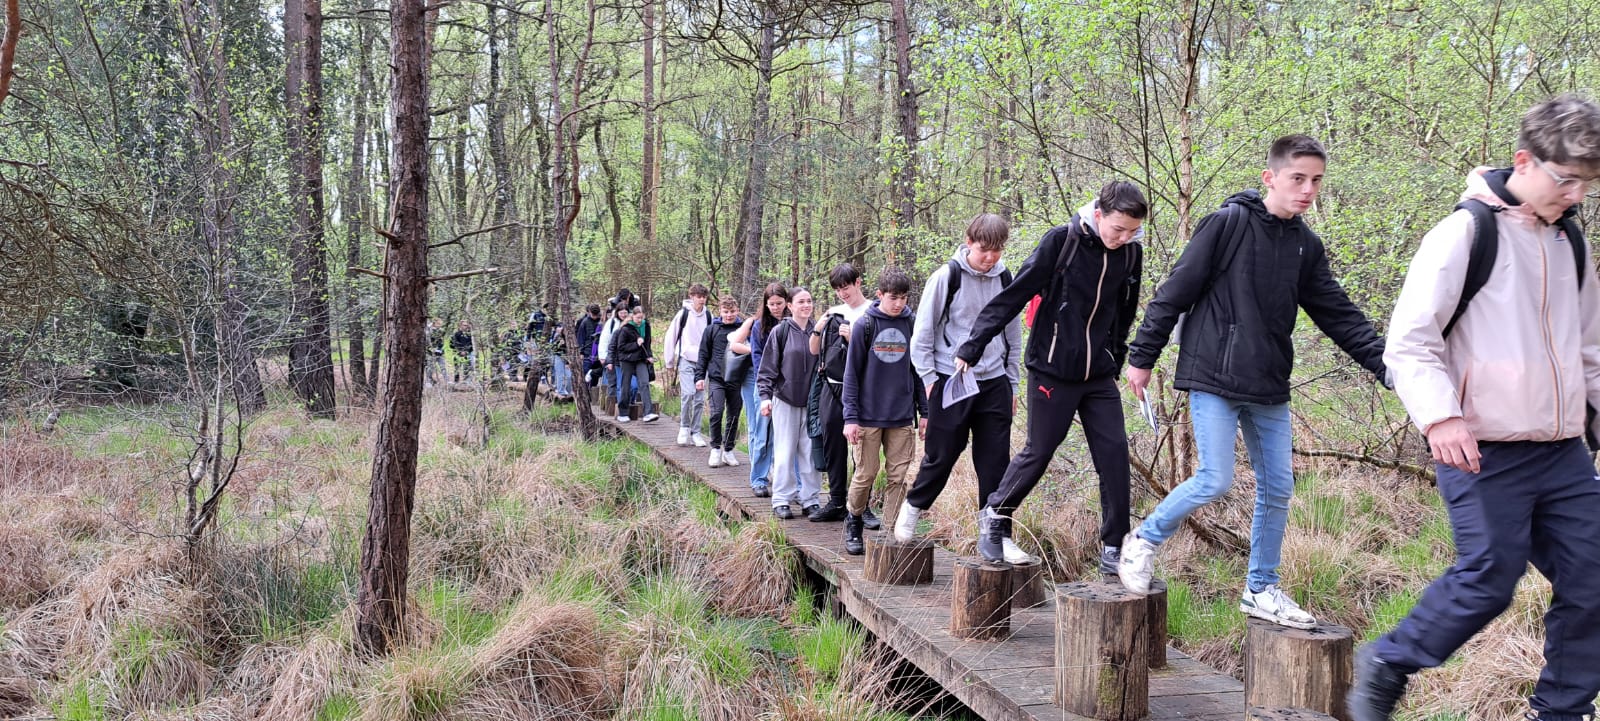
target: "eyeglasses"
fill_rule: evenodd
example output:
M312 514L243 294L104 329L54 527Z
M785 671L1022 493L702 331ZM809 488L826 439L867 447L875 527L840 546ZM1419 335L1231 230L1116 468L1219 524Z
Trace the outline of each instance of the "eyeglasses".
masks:
M1550 178L1558 190L1567 191L1577 187L1582 187L1586 193L1594 192L1600 184L1600 179L1585 179L1574 177L1565 177L1552 170L1546 163L1536 156L1530 155L1535 165L1545 172Z

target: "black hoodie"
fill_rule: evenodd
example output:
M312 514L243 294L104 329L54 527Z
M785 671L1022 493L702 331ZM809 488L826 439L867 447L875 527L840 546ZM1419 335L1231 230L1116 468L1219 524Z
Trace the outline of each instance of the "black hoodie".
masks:
M698 355L696 360L697 364L695 376L696 381L711 379L725 383L724 364L729 336L741 326L745 319L737 318L731 323L724 323L720 317L715 317L702 335Z
M897 316L888 316L880 310L881 301L874 301L863 317L852 326L852 341L848 347L842 400L845 422L873 428L898 428L914 424L918 417L927 417L926 395L922 380L910 362L910 343L916 315L907 307Z
M1174 386L1179 389L1204 391L1234 400L1265 404L1286 403L1290 398L1289 378L1293 367L1292 334L1300 307L1335 344L1380 379L1385 375L1383 339L1332 276L1322 241L1297 215L1286 220L1268 212L1258 191L1248 190L1231 196L1220 210L1203 218L1169 276L1146 307L1144 319L1130 347L1129 366L1145 369L1153 368L1181 313L1188 312L1183 331ZM1230 224L1237 228L1228 239L1222 237L1228 214L1244 213Z

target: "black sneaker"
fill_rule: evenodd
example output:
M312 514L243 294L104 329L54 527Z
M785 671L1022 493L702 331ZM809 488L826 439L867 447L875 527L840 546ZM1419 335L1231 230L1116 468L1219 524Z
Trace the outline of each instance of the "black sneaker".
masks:
M861 515L847 515L844 524L844 547L847 554L854 555L860 555L864 554L863 530L864 521Z
M882 529L882 522L872 511L870 507L863 510L862 517L865 529L875 531Z
M1355 678L1346 698L1346 705L1351 721L1390 721L1395 708L1405 693L1410 675L1377 658L1372 645L1368 644L1358 650L1354 666Z
M803 507L801 514L809 518L817 512L818 506L817 504L811 504Z
M787 520L796 518L789 505L781 505L774 507L773 511L775 516L780 519Z
M841 505L836 505L830 500L819 509L813 510L809 515L810 522L832 522L844 520L847 514L845 507Z
M758 483L752 486L752 493L757 497L771 497L771 492L770 485L766 483Z
M984 561L991 563L1004 563L1003 539L1005 538L1003 520L992 508L985 507L980 514L979 524L979 537L977 545L978 552Z
M1118 576L1121 555L1120 551L1120 547L1112 546L1104 546L1100 554L1098 565L1099 571L1102 576L1111 577Z

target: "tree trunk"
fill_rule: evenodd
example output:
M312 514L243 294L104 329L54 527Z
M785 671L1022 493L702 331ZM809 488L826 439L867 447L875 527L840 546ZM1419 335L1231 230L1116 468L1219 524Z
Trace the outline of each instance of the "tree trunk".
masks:
M285 94L289 118L287 134L290 162L290 200L292 209L291 254L294 264L294 336L290 348L289 376L292 386L313 418L334 418L336 399L331 347L323 218L324 199L322 175L321 84L321 0L285 0L285 40L287 60Z
M372 36L365 23L357 23L358 39L358 88L356 92L349 169L342 198L342 214L346 228L346 268L362 267L363 225L368 222L368 185L366 175L366 149L370 103L374 82L370 60ZM348 343L347 360L353 394L369 399L373 396L375 377L367 374L365 350L365 331L360 288L354 278L347 278L344 283L346 290L346 334Z
M916 196L917 168L917 149L919 140L917 92L911 75L912 69L910 57L911 39L906 0L890 0L896 71L896 119L900 137L901 152L893 186L893 203L896 210L898 232L896 236L899 259L898 264L909 271L915 267L914 227L917 215Z
M517 216L513 169L509 160L505 133L506 111L501 84L502 73L499 34L498 7L487 4L488 20L489 65L487 109L489 155L494 169L493 226L505 226ZM510 268L518 254L514 246L517 230L512 227L502 227L491 234L490 264Z
M567 248L571 226L580 208L581 198L575 191L577 178L569 179L568 148L576 159L576 133L569 132L568 125L576 123L576 118L566 118L562 91L555 0L545 0L545 16L551 84L552 144L551 210L552 214L551 259L554 265L557 294L564 318L577 318L571 271L568 261ZM599 437L599 425L593 412L587 383L574 382L573 387L581 436L590 441ZM595 0L587 0L588 21L585 42L573 75L573 99L575 105L581 101L584 65L594 41ZM568 349L577 349L575 330L576 323L568 322L564 331Z
M741 259L735 270L735 288L737 297L753 297L759 283L766 181L770 152L770 101L777 28L771 5L764 5L756 62L757 84L753 104L749 169L740 202L740 209L735 235L735 257Z
M357 647L368 654L386 655L402 637L407 599L410 524L415 490L425 348L425 329L428 282L428 133L429 119L427 70L430 50L427 10L424 0L394 0L391 6L391 88L390 123L394 130L392 156L394 206L386 253L385 343L388 359L382 378L381 415L376 438L366 534L363 539L355 628Z
M643 39L642 137L643 145L641 168L641 187L639 222L642 243L645 249L654 249L656 240L655 212L657 185L656 165L658 161L656 154L655 61L655 0L644 0L642 11ZM599 129L596 133L596 148L599 153Z

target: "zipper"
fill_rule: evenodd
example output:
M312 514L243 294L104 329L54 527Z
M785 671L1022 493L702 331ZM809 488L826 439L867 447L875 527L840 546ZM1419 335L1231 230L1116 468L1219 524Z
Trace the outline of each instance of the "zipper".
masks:
M1085 325L1085 374L1084 379L1088 380L1092 372L1092 354L1091 331L1093 322L1099 306L1102 294L1102 288L1108 265L1108 255L1102 253L1102 268L1096 286L1095 302L1091 308L1091 312Z
M1545 343L1545 349L1550 362L1554 389L1556 432L1554 438L1560 439L1565 437L1564 426L1563 390L1561 386L1560 366L1555 349L1550 314L1550 286L1552 282L1550 275L1545 243L1541 242L1538 246L1540 251L1541 271L1541 330Z
M1232 373L1232 360L1237 334L1237 324L1228 324L1227 333L1222 361L1223 369L1225 373Z
M1059 320L1052 322L1052 331L1051 340L1047 354L1047 363L1053 363L1053 359L1057 340L1059 336ZM1057 316L1059 319L1059 310Z

